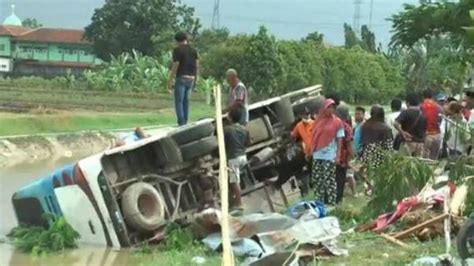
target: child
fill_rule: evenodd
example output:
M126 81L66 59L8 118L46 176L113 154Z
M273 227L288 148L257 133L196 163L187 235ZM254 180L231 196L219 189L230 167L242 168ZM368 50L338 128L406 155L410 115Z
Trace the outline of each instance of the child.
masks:
M249 142L249 134L246 128L239 123L241 120L244 110L243 105L236 105L229 111L228 118L231 124L224 128L224 133L229 172L230 204L231 212L243 212L241 197L240 178L240 172L247 165L246 147Z

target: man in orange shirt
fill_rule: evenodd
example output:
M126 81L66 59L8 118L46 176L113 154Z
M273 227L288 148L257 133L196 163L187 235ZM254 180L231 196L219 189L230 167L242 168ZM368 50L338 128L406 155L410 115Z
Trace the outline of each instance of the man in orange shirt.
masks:
M311 112L306 108L303 116L301 121L297 123L292 132L292 137L296 140L300 140L304 151L307 162L307 168L303 175L302 183L300 187L302 195L308 194L309 188L309 179L311 170L312 156L312 150L311 146L312 138L312 131L314 124L314 120L312 119Z

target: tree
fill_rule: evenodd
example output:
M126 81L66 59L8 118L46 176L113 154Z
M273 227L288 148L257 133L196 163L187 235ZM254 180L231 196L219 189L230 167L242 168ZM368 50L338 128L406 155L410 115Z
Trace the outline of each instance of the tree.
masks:
M363 25L361 28L361 40L362 48L367 51L373 53L377 53L377 50L375 38L375 34L368 29L367 25Z
M392 24L394 34L392 35L391 45L399 45L409 47L413 46L420 40L442 35L450 35L459 42L464 38L464 33L463 27L469 26L471 22L469 16L469 10L474 8L474 1L470 0L462 0L457 3L444 1L434 2L423 1L419 6L411 5L404 5L404 9L391 17Z
M402 74L406 81L406 92L420 92L424 89L429 88L438 91L443 91L454 94L459 93L462 88L467 66L463 62L462 58L466 57L466 52L461 46L457 45L448 37L434 37L421 40L409 48L399 46L391 48L388 56L394 65L398 66Z
M344 23L344 28L345 46L347 48L351 48L356 46L360 44L360 41L357 36L355 32L351 26L346 23Z
M218 29L206 29L199 33L196 40L195 39L196 46L199 52L202 54L209 52L212 48L225 42L229 37L230 33L228 29L226 28L220 28Z
M473 22L472 26L466 27L464 27L464 29L466 32L466 37L468 41L471 46L474 46L474 27ZM471 21L472 19L474 23L474 10L470 10L469 15L470 13Z
M244 49L244 58L245 66L242 72L242 76L246 78L248 85L253 88L257 96L264 96L272 95L278 91L278 78L282 73L282 61L278 52L275 38L271 35L269 35L267 29L263 26L261 26L257 34L251 36L249 41Z
M278 53L282 59L282 75L280 75L278 82L278 91L282 93L299 89L306 87L310 85L321 84L323 80L323 71L324 63L320 52L318 49L319 45L316 43L305 41L301 42L293 41L279 41L277 44Z
M22 26L28 28L30 28L34 29L35 28L39 28L43 26L37 19L33 18L26 18L26 19L22 21Z
M176 0L111 0L105 2L104 6L95 10L91 24L85 28L85 34L86 38L92 41L95 53L102 59L109 60L111 55L116 56L125 52L131 53L134 49L144 55L152 56L159 55L169 51L172 46L174 33L181 30L187 32L193 37L197 35L200 24L198 19L193 17L194 9L181 4Z
M245 53L244 48L250 40L250 37L246 35L238 35L230 37L224 42L216 44L216 46L212 46L208 53L201 54L201 59L203 68L202 75L206 77L212 77L219 81L223 80L227 69L232 68L236 69L239 74L241 79L246 83L248 83L248 79L243 74L245 67Z
M382 55L369 53L358 47L349 49L337 48L326 48L321 52L324 60L324 87L327 93L336 93L340 95L344 95L346 101L359 103L371 103L376 102L381 103L386 102L400 93L403 89L403 80L398 69L394 66Z
M310 33L305 37L302 40L306 42L311 42L319 45L323 43L324 37L324 35L316 31L311 33Z

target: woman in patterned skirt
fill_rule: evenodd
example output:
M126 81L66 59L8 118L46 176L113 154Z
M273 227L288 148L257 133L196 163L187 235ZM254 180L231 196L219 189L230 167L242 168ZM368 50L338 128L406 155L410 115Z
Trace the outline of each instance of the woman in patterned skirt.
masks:
M328 205L335 205L337 193L336 188L336 163L341 162L341 151L342 141L344 137L344 128L343 123L339 118L335 116L336 105L333 99L326 99L323 104L318 116L314 123L312 135L312 148L313 154L312 177L313 186L315 189L315 198L323 202Z
M362 147L361 152L361 160L365 167L366 168L376 168L381 164L388 152L392 151L393 145L393 137L391 129L385 122L385 118L384 109L378 105L374 105L371 110L371 118L363 124L361 134L361 143Z

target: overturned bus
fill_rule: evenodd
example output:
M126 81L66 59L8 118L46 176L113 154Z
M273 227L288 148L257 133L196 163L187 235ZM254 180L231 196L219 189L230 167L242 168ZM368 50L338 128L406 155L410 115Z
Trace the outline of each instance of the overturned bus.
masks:
M203 199L203 189L200 183L202 175L212 173L216 176L219 165L215 124L215 119L205 119L200 121L123 146L104 151L57 170L18 190L12 197L13 207L19 224L47 226L52 221L44 220L45 214L51 214L57 217L64 217L79 234L83 243L103 245L113 247L128 247L153 239L168 222L186 218L199 209ZM277 183L282 184L291 177L301 175L305 166L304 155L300 145L290 140L290 133L296 119L308 109L314 109L321 104L320 86L314 86L252 104L249 108L249 122L247 126L251 142L246 152L249 162L241 182L243 196L263 187L266 179L278 177Z

